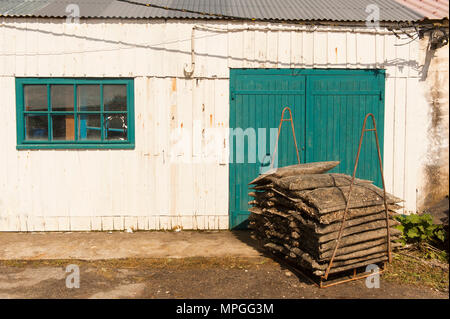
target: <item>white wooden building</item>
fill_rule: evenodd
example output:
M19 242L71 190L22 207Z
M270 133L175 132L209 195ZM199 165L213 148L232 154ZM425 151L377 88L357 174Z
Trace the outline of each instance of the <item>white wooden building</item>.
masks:
M345 11L354 15L354 19L340 18L339 9L332 13L336 18L313 16L296 20L279 17L247 19L244 10L234 14L232 19L177 12L162 16L163 9L140 7L136 4L118 3L117 14L109 14L113 1L103 1L108 7L90 16L82 1L69 1L79 4L81 18L73 23L68 23L64 6L52 7L49 0L49 7L23 8L17 14L10 8L0 11L0 140L0 231L47 231L122 230L130 227L136 230L183 229L230 229L230 204L235 194L230 191L228 134L224 134L219 147L204 133L205 129L218 128L227 130L230 126L230 75L233 69L354 70L384 70L383 165L387 190L405 200L404 213L416 212L418 202L427 194L421 193L426 177L424 160L430 143L427 133L430 117L427 87L422 80L426 49L419 39L412 40L406 34L413 34L423 16L390 1L380 1L381 19L379 27L367 27L364 10L371 1L360 1L360 7ZM85 97L79 90L75 95L75 112L58 114L38 107L39 93L27 93L27 84L48 93L46 101L56 109L59 93L51 91L57 84L78 90L84 85L102 85L101 112L82 115L83 101L98 97ZM129 122L117 127L117 145L107 144L114 131L114 124L98 133L81 133L87 116L106 118L123 111ZM115 109L107 114L111 99L106 92L121 79L127 80L128 110ZM177 133L181 129L199 145L181 148ZM217 161L205 161L206 150L213 142ZM119 131L126 126L129 143L121 144L123 137ZM32 120L33 115L45 121L44 134L41 126ZM105 142L95 143L88 139L96 134ZM121 9L129 7L138 11L140 16ZM89 141L79 147L74 143L84 138ZM383 21L383 10L389 10L389 18ZM199 127L201 132L196 140L195 130ZM363 123L355 123L358 133Z

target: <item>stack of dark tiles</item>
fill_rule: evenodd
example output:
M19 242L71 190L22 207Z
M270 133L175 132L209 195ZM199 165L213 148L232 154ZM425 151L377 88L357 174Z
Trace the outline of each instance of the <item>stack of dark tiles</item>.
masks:
M249 219L253 235L270 251L287 259L301 268L305 269L318 276L324 275L333 253L342 223L351 181L351 176L326 172L337 166L339 162L317 162L274 169L258 177L248 184L253 185L249 194L252 198ZM386 214L383 196L383 190L373 185L371 181L355 179L341 239L330 270L330 274L365 266L370 264L382 262L388 259ZM393 217L402 200L386 193L389 215L391 249L400 246L398 242L401 232L394 227L399 224Z

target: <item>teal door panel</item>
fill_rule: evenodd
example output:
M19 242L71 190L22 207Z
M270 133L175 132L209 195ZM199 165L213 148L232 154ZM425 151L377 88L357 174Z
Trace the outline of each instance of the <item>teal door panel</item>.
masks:
M269 168L271 159L279 167L298 163L290 122L283 122L275 158L272 158L282 111L287 106L291 108L294 121L295 133L301 162L338 160L342 163L332 171L352 174L363 120L365 115L370 112L375 115L380 142L381 151L383 150L384 90L384 72L379 70L337 70L275 69L233 69L230 73L230 155L229 179L230 199L229 205L230 217L230 228L246 227L250 197L247 183ZM367 132L365 136L357 173L358 177L372 180L378 185L382 184L378 169L378 159L373 132ZM368 121L367 128L372 128L372 123ZM285 111L285 119L289 118L289 113ZM274 129L271 140L270 128Z
M248 183L262 172L270 168L270 163L274 159L274 166L284 166L298 163L297 156L290 122L284 122L280 134L280 138L275 158L273 155L280 118L283 108L287 106L291 108L300 157L304 156L301 148L304 144L305 134L305 76L294 77L286 75L274 75L267 77L256 75L239 74L241 75L231 77L230 103L231 107L230 120L230 126L233 130L230 135L230 181L230 219L231 228L239 228L245 226L245 222L249 214L248 209L250 201ZM244 137L238 136L239 131L245 133ZM285 118L289 118L289 113L285 112ZM239 143L239 139L243 140L243 143Z
M364 118L367 113L373 113L376 121L381 153L383 155L384 99L384 72L368 70L366 75L353 75L350 69L347 74L335 75L312 75L307 78L306 139L306 162L338 160L340 164L331 171L352 175ZM372 180L376 185L381 186L381 176L379 170L377 150L374 132L367 132L364 136L356 177ZM366 125L367 130L373 127L370 118Z

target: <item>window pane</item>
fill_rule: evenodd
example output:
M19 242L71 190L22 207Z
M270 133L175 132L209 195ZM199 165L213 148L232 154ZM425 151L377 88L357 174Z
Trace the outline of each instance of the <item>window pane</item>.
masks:
M51 91L51 107L53 111L74 111L74 92L73 85L51 85L50 89Z
M25 117L26 135L26 140L48 140L48 119L47 115L28 115Z
M47 111L47 85L24 85L24 93L25 111Z
M79 111L100 111L100 85L77 85L77 102Z
M126 114L105 114L105 140L127 140L127 118Z
M103 85L104 97L104 107L106 111L127 111L127 102L126 85Z
M100 115L96 114L90 114L88 115L79 115L78 122L78 130L79 140L101 140L101 124Z
M72 115L55 115L57 116L52 116L52 122L53 140L68 140L72 141L75 139L74 120L74 116Z

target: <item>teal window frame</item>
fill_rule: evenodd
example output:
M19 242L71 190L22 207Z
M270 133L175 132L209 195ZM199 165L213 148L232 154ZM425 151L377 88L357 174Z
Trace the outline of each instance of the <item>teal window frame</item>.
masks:
M128 78L22 78L16 78L16 111L17 133L17 149L134 149L135 145L135 127L134 104L134 79ZM101 123L104 123L104 118L105 114L122 114L126 112L122 111L105 111L103 99L103 85L118 84L126 85L127 99L127 140L105 140L104 128L96 128L102 131L101 140L78 140L78 115L101 114ZM86 84L100 85L100 95L101 107L100 111L77 111L77 85L88 85ZM57 111L51 110L50 103L51 105L50 88L51 85L74 85L74 111ZM47 85L47 111L25 111L24 98L24 85ZM33 140L26 140L25 114L47 115L49 119L48 126L48 140L39 141ZM75 141L57 140L53 140L52 136L51 119L52 115L74 115ZM97 129L92 127L88 129ZM107 128L105 130L114 130Z

